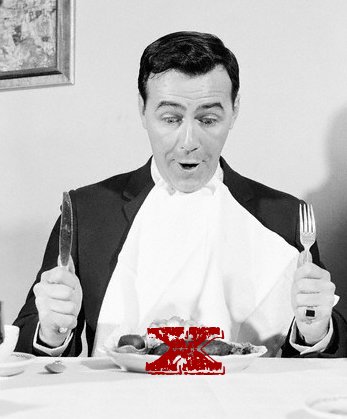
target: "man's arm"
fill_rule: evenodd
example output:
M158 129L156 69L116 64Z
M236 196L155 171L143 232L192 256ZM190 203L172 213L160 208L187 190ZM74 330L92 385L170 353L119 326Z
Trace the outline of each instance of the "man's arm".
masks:
M14 323L20 330L19 337L15 351L31 353L47 356L47 354L38 350L33 346L35 333L39 320L39 313L37 308L34 287L40 284L42 274L57 267L57 259L59 252L59 242L60 216L53 229L48 242L45 253L42 266L33 285L30 290L25 303ZM77 318L77 325L74 329L72 338L63 353L64 356L78 356L81 352L82 348L81 335L83 329L84 321L83 306ZM77 242L77 232L75 227L72 253L72 257L75 263L76 272L78 275Z
M294 320L290 328L284 344L282 347L282 357L347 357L347 322L339 312L335 309L332 309L331 318L329 324L328 334L331 335L328 341L324 343L325 350L316 351L312 350L307 353L300 354L299 350L295 349L291 343L293 336L296 336L295 344L308 348L312 346L307 343L302 335L299 331ZM317 242L311 248L313 263L324 270L325 268L320 258ZM299 242L299 234L297 231L297 237L298 249L302 250L301 242Z
M301 355L289 342L290 332L288 334L285 342L282 348L282 357L288 358L291 357L331 357L335 358L342 357L347 357L347 322L339 312L335 309L333 309L332 315L333 333L330 341L325 350L321 352L314 352ZM307 344L302 340L296 343L298 343L303 345Z

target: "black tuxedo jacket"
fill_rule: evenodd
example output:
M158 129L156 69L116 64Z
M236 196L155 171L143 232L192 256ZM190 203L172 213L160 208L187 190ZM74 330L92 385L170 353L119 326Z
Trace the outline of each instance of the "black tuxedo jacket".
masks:
M116 265L118 257L135 216L154 184L151 177L149 160L143 167L131 172L118 175L95 184L78 189L70 192L74 214L74 235L72 255L75 264L76 274L80 280L83 292L83 301L73 338L63 356L78 356L82 351L81 335L85 324L89 356L92 351L98 317L107 286ZM302 247L299 240L298 229L298 214L299 200L287 194L275 190L239 175L229 167L222 157L220 162L224 173L224 182L235 199L265 226L283 237L288 243L301 251ZM20 327L20 333L16 351L38 353L33 348L33 339L38 320L38 314L35 304L35 296L31 287L25 303L14 324ZM334 322L335 332L332 340L325 352L326 356L347 356L347 324L341 316L334 312ZM48 242L42 265L35 282L39 281L42 272L53 268L57 265L60 217L54 227ZM282 349L282 356L297 356L298 352L289 345L288 337ZM317 245L313 245L312 252L314 262L321 266Z

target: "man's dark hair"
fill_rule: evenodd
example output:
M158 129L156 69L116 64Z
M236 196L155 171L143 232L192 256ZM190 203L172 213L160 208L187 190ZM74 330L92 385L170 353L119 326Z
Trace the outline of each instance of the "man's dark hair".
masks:
M138 89L146 105L147 93L146 87L148 78L152 74L162 73L169 70L176 70L181 72L190 76L196 76L205 74L212 70L218 65L222 65L227 72L231 80L232 84L231 98L233 106L239 89L239 68L237 60L233 53L229 50L217 36L206 33L182 31L169 34L162 37L150 44L144 51L141 58L138 80Z

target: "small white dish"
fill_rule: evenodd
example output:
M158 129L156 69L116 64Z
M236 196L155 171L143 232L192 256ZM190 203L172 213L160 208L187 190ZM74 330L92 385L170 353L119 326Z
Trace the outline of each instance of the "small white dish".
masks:
M107 349L106 352L107 354L115 364L121 368L126 371L133 372L137 372L146 373L146 362L152 362L156 360L161 356L157 355L142 355L131 353L123 353L115 352L111 350Z
M35 356L30 354L18 352L15 352L9 355L7 359L0 363L0 376L11 376L19 374L23 372L27 367L27 366L31 364L35 358Z
M143 355L131 353L121 353L113 351L109 349L104 349L106 353L116 365L127 371L146 373L146 362L150 363L156 360L161 356L157 355ZM265 354L267 350L265 346L254 346L253 348L255 352L243 355L211 356L215 361L222 362L222 364L225 368L225 372L227 373L240 371L246 368L257 358Z
M19 329L17 326L9 325L4 325L4 340L0 345L0 363L7 359L9 355L13 352L17 343L19 334Z
M347 419L347 395L334 395L336 396L331 396L315 398L307 399L305 407L306 411L312 415L319 418L330 419Z

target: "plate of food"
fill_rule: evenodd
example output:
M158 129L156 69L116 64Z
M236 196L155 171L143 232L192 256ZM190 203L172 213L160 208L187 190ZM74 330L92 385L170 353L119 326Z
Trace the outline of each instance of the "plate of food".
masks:
M146 334L141 336L136 334L128 334L126 335L121 335L119 339L113 340L113 344L109 344L102 349L111 359L114 363L125 371L138 372L146 372L146 364L151 363L158 359L169 350L169 346L151 335ZM266 346L256 346L249 343L240 343L228 342L217 338L203 343L198 349L201 352L216 361L222 363L226 373L240 371L248 367L255 359L264 355L267 351ZM167 326L174 327L183 327L186 333L192 325L191 321L186 322L179 318L175 317L176 324L171 319L167 321L161 321L153 322L149 327L163 327ZM178 356L174 363L183 365L185 361ZM188 338L185 342L189 343L189 338L189 334L185 334Z

